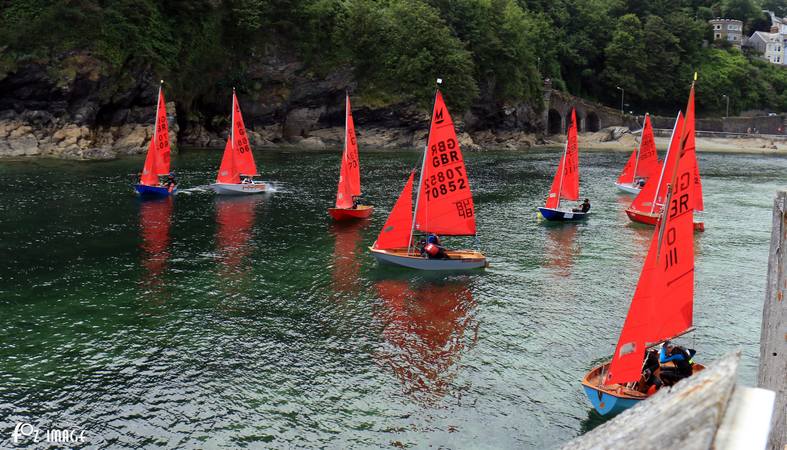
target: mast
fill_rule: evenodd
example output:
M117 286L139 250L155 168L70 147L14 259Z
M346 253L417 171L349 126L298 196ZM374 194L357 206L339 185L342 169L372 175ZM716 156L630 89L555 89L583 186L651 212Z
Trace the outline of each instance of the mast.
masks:
M345 124L344 143L343 160L346 160L347 156L348 146L348 122L349 100L349 93L346 89L345 110ZM344 164L344 162L341 163Z
M160 80L160 84L157 97L157 102L156 115L154 129L154 133L152 139L157 143L158 128L159 122L159 117L161 98L161 94L164 80ZM158 149L158 143L155 148Z
M416 213L419 207L426 161L428 149L429 139L432 133L432 129L434 124L434 118L435 117L430 117L430 125L429 132L427 135L422 162L421 170L419 176L419 182L412 222L410 236L408 243L408 251L413 245L413 238L417 214ZM434 115L434 106L436 103L439 87L435 89L435 98L433 102L433 109L432 116ZM438 86L442 84L442 79L438 78L436 82Z
M632 177L632 183L633 185L636 180L636 175L638 166L638 162L641 152L641 148L643 141L645 125L646 121L647 123L647 118L648 114L646 112L645 124L644 122L643 125L643 136L641 136L641 140L637 150L634 169Z
M566 158L568 145L568 138L566 144L564 148L564 153L562 157L561 164L559 164L559 170L562 166L562 170L560 172L560 177L559 188L557 194L557 199L558 203L555 209L559 209L560 206L562 187L563 176L565 171Z
M677 118L675 124L673 127L673 129L667 150L662 168L659 179L654 196L653 200L651 203L651 209L650 213L652 214L655 210L656 202L665 171L669 157L671 149L671 144L674 138L678 123Z
M235 144L234 134L235 126L235 119L234 121L235 113L235 106L236 100L235 87L233 87L232 93L233 93L232 97L231 116L231 134L230 138L231 142L231 146L233 153L234 158Z

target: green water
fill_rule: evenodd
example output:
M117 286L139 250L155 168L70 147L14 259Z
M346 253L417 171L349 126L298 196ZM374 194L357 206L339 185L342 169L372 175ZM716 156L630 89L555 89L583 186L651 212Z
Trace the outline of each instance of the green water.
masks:
M631 198L617 192L613 182L628 153L582 153L582 193L593 201L593 218L579 225L547 226L537 221L534 212L546 194L557 160L556 152L466 154L477 209L481 241L492 267L469 275L426 274L377 265L367 251L419 155L415 153L362 153L363 184L377 208L370 222L348 227L332 226L325 213L335 194L339 154L256 152L264 177L277 183L278 193L258 198L221 199L199 189L177 196L173 202L139 202L131 193L128 174L138 172L142 157L111 162L7 161L0 163L0 436L0 447L7 447L15 422L85 429L90 447L363 447L540 448L554 446L597 424L578 382L587 369L612 352L642 264L651 229L629 223L623 212ZM787 181L787 159L761 156L699 154L706 202L706 233L697 236L695 332L687 341L706 363L739 346L743 352L741 382L755 383L773 193ZM213 179L220 156L217 152L187 151L173 159L183 187L204 185Z

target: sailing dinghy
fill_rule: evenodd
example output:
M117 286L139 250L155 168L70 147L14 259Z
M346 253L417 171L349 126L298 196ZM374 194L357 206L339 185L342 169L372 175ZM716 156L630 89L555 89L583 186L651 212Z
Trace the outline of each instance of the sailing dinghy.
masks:
M225 195L240 195L257 194L266 192L268 187L264 182L252 179L256 176L259 176L247 135L242 115L234 88L233 87L231 125L231 130L227 140L221 164L216 181L209 186L218 194Z
M628 218L635 222L651 225L656 225L660 216L661 209L665 203L667 184L665 177L665 168L673 166L674 160L678 157L677 152L681 146L688 146L695 149L695 134L694 89L692 85L687 106L685 120L679 112L658 182L646 184L626 211ZM695 151L694 150L689 154L692 176L692 185L695 192L693 199L694 203L693 207L695 212L702 212L704 208L701 180ZM704 223L697 221L694 225L696 231L704 231Z
M638 148L633 151L618 179L615 185L621 190L627 193L634 194L638 194L646 182L659 172L659 166L656 146L651 122L648 114L646 114L640 144Z
M473 250L445 250L446 258L430 258L415 245L414 236L415 231L430 234L460 236L476 236L475 211L466 169L451 117L439 89L436 94L427 146L424 151L414 215L412 205L413 171L377 239L370 249L373 255L378 261L421 270L461 270L483 268L487 265L486 257L480 252Z
M693 216L697 191L694 186L694 143L688 137L694 130L685 122L680 135L679 148L673 149L676 154L667 167L672 174L664 202L670 207L662 209L658 225L654 231L642 271L611 361L594 368L585 375L582 384L588 398L598 412L603 415L618 413L647 398L647 385L642 374L646 351L662 342L692 331L694 287L694 265ZM702 370L704 366L694 363L692 367L692 374Z
M578 221L586 218L591 212L577 212L570 209L560 209L560 199L579 201L579 174L578 143L576 111L572 109L565 148L553 180L545 206L537 208L543 218L552 221Z
M370 217L374 209L372 205L357 205L356 197L361 196L359 157L358 148L354 127L354 122L352 116L349 94L346 94L346 103L345 142L342 158L335 207L328 210L330 216L336 221L357 219L361 219Z
M159 87L154 132L150 141L146 158L139 182L135 186L135 192L142 197L164 197L175 194L178 187L174 184L169 185L161 182L159 177L170 175L170 159L171 151L169 139L166 107L162 89L163 80Z

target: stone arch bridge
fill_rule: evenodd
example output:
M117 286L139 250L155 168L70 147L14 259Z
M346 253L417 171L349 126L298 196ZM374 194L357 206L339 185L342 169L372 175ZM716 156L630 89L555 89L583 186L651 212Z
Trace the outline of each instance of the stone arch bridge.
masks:
M618 110L583 99L560 91L554 90L546 83L544 94L544 110L542 118L544 135L553 135L562 134L567 131L571 109L576 108L578 126L579 132L594 132L610 126L619 126L640 127L636 123L636 119L629 115L622 115Z

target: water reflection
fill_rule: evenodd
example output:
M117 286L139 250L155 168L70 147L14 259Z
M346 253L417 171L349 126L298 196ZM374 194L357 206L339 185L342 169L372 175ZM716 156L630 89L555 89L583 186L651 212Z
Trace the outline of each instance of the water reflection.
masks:
M357 222L353 223L333 223L331 227L331 231L335 238L334 249L331 266L332 270L332 282L333 291L337 293L353 294L359 292L360 263L358 245L361 239L361 232L363 224Z
M457 364L464 350L475 345L478 333L478 324L474 316L475 304L467 279L446 281L426 282L411 284L404 280L385 280L376 282L376 289L383 302L383 307L375 313L385 324L382 334L387 345L377 355L377 362L391 369L401 381L405 393L424 404L435 403L448 393L457 372Z
M152 287L161 285L163 272L165 271L167 262L170 256L169 251L171 218L173 207L173 200L171 196L163 199L140 201L140 228L142 240L140 246L142 250L142 264L145 270L144 279L147 285Z
M224 280L242 278L247 269L248 264L245 260L251 252L250 240L252 236L256 208L264 199L259 196L245 196L241 197L216 197L216 216L217 228L216 243L221 275Z
M546 238L544 251L546 267L553 269L554 273L559 276L570 276L576 258L580 253L581 249L577 239L578 224L568 223L563 224L549 225L545 227Z

